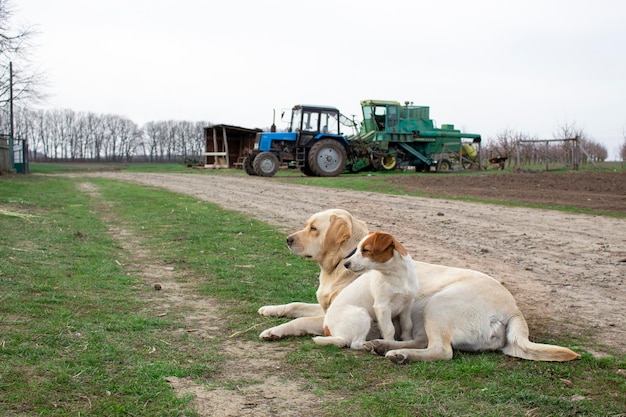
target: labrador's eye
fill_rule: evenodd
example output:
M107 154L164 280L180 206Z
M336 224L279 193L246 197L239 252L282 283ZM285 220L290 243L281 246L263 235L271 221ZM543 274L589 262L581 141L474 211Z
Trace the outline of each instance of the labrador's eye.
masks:
M365 248L363 248L361 252L364 253L366 253L370 251L369 249Z
M310 228L311 231L317 231L318 229L316 227L312 226Z

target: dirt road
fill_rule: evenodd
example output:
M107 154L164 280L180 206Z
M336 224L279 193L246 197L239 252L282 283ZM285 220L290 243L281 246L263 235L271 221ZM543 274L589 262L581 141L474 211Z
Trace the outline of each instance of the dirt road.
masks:
M514 294L531 327L531 334L543 334L551 340L567 334L580 335L593 342L580 347L595 352L612 351L625 353L626 327L626 220L601 216L570 214L556 211L507 207L447 200L388 195L288 184L278 179L230 175L144 174L112 172L88 174L164 188L218 204L224 208L240 212L276 226L285 233L300 229L311 213L330 208L344 208L367 222L371 230L385 230L397 236L412 254L414 259L480 270L497 278Z

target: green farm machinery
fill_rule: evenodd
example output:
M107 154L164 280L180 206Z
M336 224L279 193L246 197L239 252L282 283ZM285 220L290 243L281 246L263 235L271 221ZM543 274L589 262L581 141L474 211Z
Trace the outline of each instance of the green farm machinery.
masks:
M342 129L349 125L350 120L333 107L310 106L298 105L293 107L290 127L287 132L262 132L257 134L254 149L244 162L244 168L249 175L273 176L281 163L292 163L308 176L336 176L346 171L357 172L365 170L388 171L399 169L425 171L450 171L456 166L466 169L479 164L480 134L464 133L447 123L437 128L429 117L429 107L382 100L365 100L361 102L363 119L357 133L349 136L343 134Z
M353 150L353 160L348 164L354 172L370 165L374 170L393 170L400 167L411 166L420 171L450 171L457 163L466 168L478 163L478 149L481 139L479 134L463 133L450 124L444 124L437 129L429 116L429 106L415 106L407 102L402 105L397 101L365 100L361 102L363 114L360 134L350 140Z

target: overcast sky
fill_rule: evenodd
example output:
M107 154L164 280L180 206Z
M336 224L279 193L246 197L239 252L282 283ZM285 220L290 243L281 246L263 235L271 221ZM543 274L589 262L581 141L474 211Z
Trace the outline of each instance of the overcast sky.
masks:
M465 131L490 138L507 129L541 138L551 138L561 125L573 124L607 147L610 159L615 159L626 134L626 0L530 0L522 1L450 0L306 1L268 0L180 1L144 0L13 0L15 23L28 23L38 29L34 57L47 78L49 99L40 106L125 116L141 126L148 121L178 120L201 121L265 128L272 124L272 114L299 103L334 105L347 115L360 115L360 99L408 101L429 106L437 126L448 122Z

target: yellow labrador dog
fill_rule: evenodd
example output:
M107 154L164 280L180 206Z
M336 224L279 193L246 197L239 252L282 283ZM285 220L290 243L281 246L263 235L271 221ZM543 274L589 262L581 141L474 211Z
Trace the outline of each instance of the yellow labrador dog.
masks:
M452 358L454 349L468 351L490 351L499 350L508 355L529 360L548 361L567 361L577 359L579 355L567 348L530 342L527 324L512 295L495 279L476 271L418 262L414 262L419 288L412 310L413 333L410 341L371 340L365 343L365 347L384 355L395 363L407 363L413 361L447 360ZM259 314L266 316L296 317L292 321L267 329L260 334L261 339L275 339L288 336L324 334L324 314L335 299L360 274L346 269L344 260L368 233L365 223L355 218L346 210L332 209L314 214L308 221L305 228L286 237L288 246L294 254L316 261L320 267L319 286L316 294L319 304L296 303L260 307Z
M410 340L412 336L412 311L413 303L418 292L418 284L413 261L403 246L392 235L382 232L373 232L362 239L353 254L346 259L343 266L353 272L362 274L339 293L326 312L324 322L324 336L313 337L314 342L321 345L332 345L359 350L363 348L372 327L372 320L376 321L383 339L393 341L396 333L393 320L398 317L402 340Z

